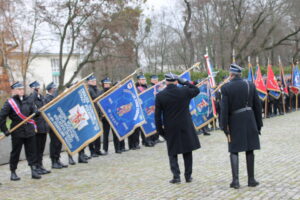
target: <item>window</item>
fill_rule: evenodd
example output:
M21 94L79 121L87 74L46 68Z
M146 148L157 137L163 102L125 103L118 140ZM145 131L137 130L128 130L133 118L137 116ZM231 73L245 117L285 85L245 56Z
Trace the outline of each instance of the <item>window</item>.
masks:
M58 85L59 81L59 74L60 76L59 67L59 59L55 58L52 58L51 61L52 77L54 83Z

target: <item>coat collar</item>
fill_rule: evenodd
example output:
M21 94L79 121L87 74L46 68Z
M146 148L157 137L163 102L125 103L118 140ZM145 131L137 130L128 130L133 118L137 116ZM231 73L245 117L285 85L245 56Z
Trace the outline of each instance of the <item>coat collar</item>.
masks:
M235 81L242 80L242 78L238 77L233 78L231 81Z
M171 84L169 84L169 86L168 84L166 88L169 89L177 88L177 85Z

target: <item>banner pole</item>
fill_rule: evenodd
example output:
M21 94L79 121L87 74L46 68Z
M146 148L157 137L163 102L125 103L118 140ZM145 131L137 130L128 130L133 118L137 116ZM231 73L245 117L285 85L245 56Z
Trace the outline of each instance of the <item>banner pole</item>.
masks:
M298 93L296 96L296 112L298 109Z
M101 99L102 98L106 96L111 92L116 89L120 85L128 80L138 72L142 69L138 69L136 70L131 74L126 77L117 84L116 85L112 87L104 93L99 96L93 100L94 103Z
M281 93L282 97L283 111L285 115L286 113L285 102L284 98L285 94L284 91L283 93Z
M230 81L230 76L220 84L216 87L218 88L214 88L216 89L211 93L213 94L219 90L223 85Z
M267 104L268 106L268 95L266 95L265 104L265 118L267 118L268 108Z
M9 130L10 134L11 133L17 129L25 123L36 115L37 114L33 113L14 127ZM42 111L53 104L56 101L54 100L60 97L65 94L68 90L65 91L56 97L52 101L38 109L40 111ZM89 73L89 75L85 77L80 81L76 84L74 86L82 83L85 79L93 74L92 72L90 75ZM0 140L4 138L6 136L0 136ZM71 89L73 87L72 85Z

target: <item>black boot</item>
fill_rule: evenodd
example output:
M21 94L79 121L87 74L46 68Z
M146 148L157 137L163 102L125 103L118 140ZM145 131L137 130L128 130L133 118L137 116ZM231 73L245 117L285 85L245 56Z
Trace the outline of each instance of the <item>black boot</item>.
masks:
M75 165L77 163L72 159L74 158L70 155L68 155L68 160L70 165Z
M56 161L59 159L52 159L52 168L55 169L62 169L62 166Z
M236 153L231 153L230 156L231 165L232 173L232 177L233 179L231 184L230 185L231 188L235 188L236 189L240 188L239 179L239 163L238 154Z
M260 184L256 181L254 177L254 156L253 152L246 152L246 160L247 164L248 180L248 186L251 187L255 187Z
M44 168L43 164L39 164L38 166L37 164L38 172L38 173L42 175L51 173L51 171Z
M32 167L31 165L31 171L32 179L40 179L41 177L38 173L37 168L34 164Z
M88 163L87 159L85 157L83 152L79 152L78 159L78 163Z
M17 176L16 172L14 171L16 170L11 170L11 175L10 180L13 181L19 181L21 178Z
M173 177L173 179L168 182L172 184L177 184L181 183L181 181L180 177Z
M63 163L58 159L57 162L61 167L62 165L62 168L67 168L69 166Z

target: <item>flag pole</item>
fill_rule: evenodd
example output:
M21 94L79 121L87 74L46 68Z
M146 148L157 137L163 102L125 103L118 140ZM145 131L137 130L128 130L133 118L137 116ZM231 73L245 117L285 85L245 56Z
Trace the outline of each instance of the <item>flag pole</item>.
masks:
M94 103L101 99L102 98L106 96L111 92L117 88L122 84L133 77L133 76L141 70L141 68L139 68L136 70L131 74L126 77L114 86L112 87L108 90L93 100Z
M33 113L18 124L9 130L9 133L12 133L13 132L25 123L27 122L37 114ZM56 97L50 102L43 106L39 109L37 110L41 111L45 110L45 109L53 104L54 101L55 103L55 99L57 99L63 95L65 95L65 94L70 88L69 89L65 91ZM92 72L90 75L89 73L89 75L85 77L80 81L76 84L74 85L74 86L82 83L85 79L93 74ZM6 136L0 136L0 140L4 138ZM71 89L73 87L72 85Z

